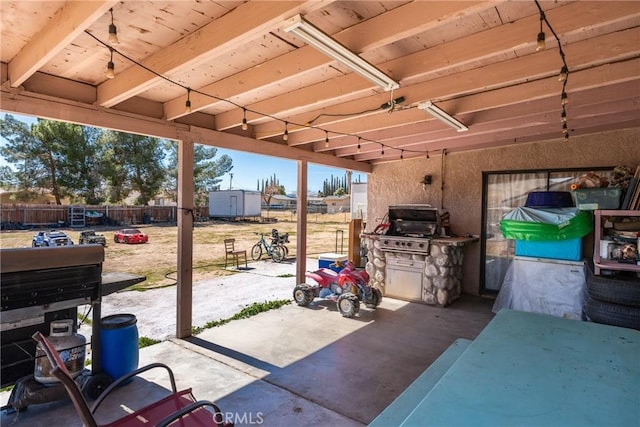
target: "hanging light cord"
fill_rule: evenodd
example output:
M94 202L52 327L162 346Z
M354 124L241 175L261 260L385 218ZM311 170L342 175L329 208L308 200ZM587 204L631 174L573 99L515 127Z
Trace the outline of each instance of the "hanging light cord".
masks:
M102 45L111 48L112 52L117 54L128 61L161 79L176 86L180 87L189 93L195 93L218 101L225 102L243 110L246 118L247 111L257 115L301 128L315 129L325 132L327 140L329 133L339 136L352 136L358 139L359 143L364 142L379 144L384 148L394 149L399 152L425 154L425 150L415 150L404 148L402 149L387 145L378 141L363 137L357 134L341 132L330 131L318 126L314 126L310 123L301 124L285 120L279 117L266 113L256 111L241 105L231 100L212 95L190 87L177 81L173 80L166 76L141 63L106 43L86 29L85 33ZM373 112L389 107L384 107L388 104L392 106L405 100L401 97L384 104L377 108L365 111L364 113ZM321 115L312 120L317 120ZM347 114L353 115L358 113Z
M396 104L404 101L403 97L393 99L377 108L354 113L344 114L331 114L327 113L321 114L304 124L286 121L283 119L270 114L252 110L233 101L203 92L171 79L132 58L109 45L87 30L83 31L99 43L110 49L111 55L115 52L122 57L152 74L172 84L182 88L187 91L188 97L191 92L219 101L225 102L243 110L243 117L246 118L246 113L250 112L257 115L281 122L285 124L285 130L288 140L288 125L293 125L302 128L315 129L325 132L326 137L324 142L328 141L329 131L320 127L311 124L322 116L335 117L343 117L373 112L383 109L389 108L393 109ZM561 72L562 85L562 109L561 118L565 139L568 140L568 132L566 120L566 111L564 105L566 101L566 87L568 80L569 72L564 53L559 37L549 22L538 0L534 1L540 13L541 29L542 31L542 20L546 24L556 40L558 45L559 52L563 65ZM389 148L399 151L401 158L404 158L404 152L411 153L425 154L429 158L429 151L392 147L378 141L366 138L356 134L332 131L331 133L340 136L352 136L358 138L358 152L362 141L378 144L381 146L381 152L384 157L384 148Z
M553 35L557 43L560 57L563 65L560 72L560 80L562 81L561 102L562 109L561 114L562 131L566 142L569 137L568 126L566 120L566 110L565 105L567 101L566 87L569 79L569 71L564 51L563 51L561 42L559 37L549 22L547 17L538 0L534 0L535 3L540 13L541 23L541 33L542 31L542 20L545 23Z

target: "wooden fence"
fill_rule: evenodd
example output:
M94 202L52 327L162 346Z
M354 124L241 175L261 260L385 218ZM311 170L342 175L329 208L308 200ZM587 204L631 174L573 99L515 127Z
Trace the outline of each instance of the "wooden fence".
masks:
M4 228L11 228L10 225L36 226L51 225L69 225L76 223L75 218L84 209L86 226L97 225L112 225L135 224L162 222L177 222L178 208L174 206L86 206L18 204L9 204L3 203L0 207L0 221ZM194 210L195 219L208 218L208 207L201 207Z

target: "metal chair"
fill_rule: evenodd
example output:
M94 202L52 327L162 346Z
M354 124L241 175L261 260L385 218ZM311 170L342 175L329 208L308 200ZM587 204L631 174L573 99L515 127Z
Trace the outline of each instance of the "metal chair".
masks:
M235 239L231 238L231 239L224 239L225 251L225 268L227 267L229 259L235 260L236 266L239 270L239 260L240 256L244 257L245 267L246 268L248 267L247 260L247 250L235 250Z
M85 426L89 427L152 426L167 426L176 421L182 426L204 426L227 427L233 426L233 424L224 422L224 416L220 409L212 402L202 400L198 402L193 395L190 388L182 391L177 391L173 373L169 367L160 363L151 364L136 370L118 379L106 388L90 408L84 397L80 388L71 375L54 346L41 332L36 332L33 336L34 340L39 343L51 365L51 374L61 381L70 397L75 408ZM172 389L171 394L155 402L110 423L99 425L96 420L94 415L100 405L116 387L138 374L156 367L164 368L168 372ZM213 408L214 413L207 410L206 406Z

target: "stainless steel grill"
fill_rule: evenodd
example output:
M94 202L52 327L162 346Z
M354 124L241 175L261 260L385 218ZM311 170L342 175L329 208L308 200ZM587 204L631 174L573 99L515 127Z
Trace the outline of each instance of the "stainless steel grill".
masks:
M413 237L391 236L383 236L380 241L380 250L389 252L388 251L429 255L430 245L430 239L422 237Z
M429 205L411 204L404 205L394 205L389 207L389 228L386 234L380 241L380 250L416 254L429 255L430 247L430 238L439 234L440 228L440 218L437 209Z

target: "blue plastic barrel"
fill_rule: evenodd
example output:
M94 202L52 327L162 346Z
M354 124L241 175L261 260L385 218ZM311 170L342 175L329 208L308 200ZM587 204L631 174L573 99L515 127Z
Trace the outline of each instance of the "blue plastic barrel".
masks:
M117 314L101 318L100 331L101 348L100 355L101 367L103 372L115 380L137 369L139 360L138 333L136 324L137 320L135 316L131 314Z

